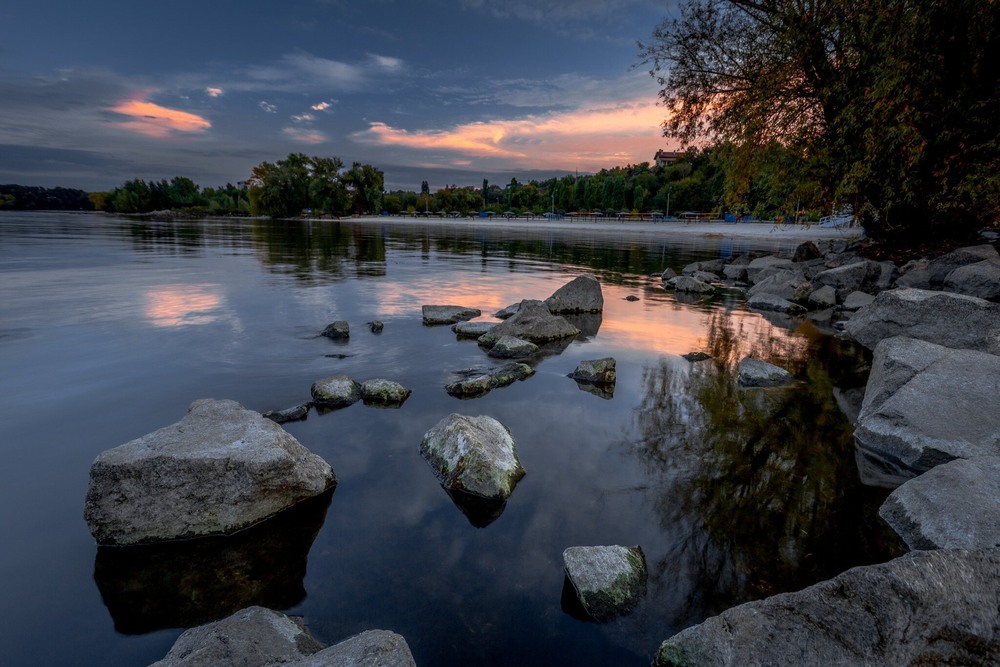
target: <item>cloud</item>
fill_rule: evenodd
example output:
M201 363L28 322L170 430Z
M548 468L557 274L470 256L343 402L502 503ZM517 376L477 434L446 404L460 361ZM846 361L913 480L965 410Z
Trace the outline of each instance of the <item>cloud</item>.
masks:
M312 145L326 143L329 139L321 132L309 127L287 127L282 130L282 134L292 140L301 143Z
M301 123L307 123L311 122L315 120L315 116L311 114L307 113L302 113L304 114L292 115L291 118L294 122Z
M371 61L380 69L391 72L395 72L403 69L404 65L403 61L397 58L373 54L369 54Z
M323 101L313 105L310 108L315 111L319 111L328 112L337 102L337 100L330 100L328 101Z
M562 21L582 21L604 16L620 14L637 5L647 6L653 4L648 0L574 0L570 2L563 0L510 0L500 3L489 0L461 0L462 6L479 11L486 11L497 18L512 18L529 21L542 25L556 25Z
M208 96L213 98L217 98L223 95L224 93L223 89L218 87L206 87L205 92Z
M277 113L277 106L274 105L265 101L261 101L257 104L261 109L267 113Z
M131 98L119 102L107 110L132 118L133 120L113 122L114 126L152 138L167 138L180 133L199 133L211 128L211 123L206 119L196 114L166 107L150 102L146 99L151 93L147 91L143 91Z

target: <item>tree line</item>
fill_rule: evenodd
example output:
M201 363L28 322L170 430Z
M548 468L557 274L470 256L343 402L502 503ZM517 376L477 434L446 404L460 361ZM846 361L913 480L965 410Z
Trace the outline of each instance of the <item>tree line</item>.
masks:
M91 211L95 208L86 191L60 187L50 188L12 184L0 184L0 210L58 210Z

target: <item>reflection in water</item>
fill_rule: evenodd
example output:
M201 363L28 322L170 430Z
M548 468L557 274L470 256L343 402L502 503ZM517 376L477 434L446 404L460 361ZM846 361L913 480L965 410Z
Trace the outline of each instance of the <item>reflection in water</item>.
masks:
M477 528L487 527L499 518L507 506L507 501L502 499L485 498L458 490L444 489L456 506L466 517L471 525Z
M212 323L218 319L218 310L223 300L218 291L218 286L212 285L162 285L145 292L145 315L155 327L175 327L189 325L199 325Z
M127 634L139 634L167 628L188 628L223 618L247 606L258 605L277 610L288 609L305 599L304 579L309 551L324 521L333 494L331 490L320 496L307 500L261 524L227 537L214 537L162 545L127 547L99 547L95 561L94 578L118 631Z
M878 522L876 510L887 492L861 486L855 466L851 426L833 400L833 385L857 383L856 369L862 365L861 352L823 336L748 340L729 318L720 313L710 320L708 352L714 359L693 364L677 358L664 358L644 370L644 399L634 414L641 440L632 447L654 481L656 511L665 530L674 534L674 543L651 569L651 585L675 599L673 607L689 617L707 617L741 602L807 586L857 564L881 562L899 553L898 544ZM747 354L786 366L801 382L781 390L740 390L735 381L737 363Z

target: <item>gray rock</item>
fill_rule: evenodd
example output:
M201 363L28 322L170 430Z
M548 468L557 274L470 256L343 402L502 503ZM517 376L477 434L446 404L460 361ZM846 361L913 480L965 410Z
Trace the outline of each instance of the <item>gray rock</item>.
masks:
M610 384L616 382L616 360L610 357L593 360L588 360L580 362L575 370L569 374L569 377L580 382L586 382L594 384Z
M320 335L336 340L345 340L349 339L349 323L346 321L335 321L327 326Z
M490 348L506 334L538 344L575 336L581 332L561 316L553 315L543 302L535 300L523 300L516 314L497 325L477 340L485 347Z
M853 291L874 292L882 277L883 267L877 262L866 260L865 260L826 270L816 275L813 282L816 287L831 286L836 290L838 299L843 299Z
M986 260L1000 263L1000 255L992 245L988 244L959 248L945 255L931 260L928 267L931 286L940 286L951 272L960 267Z
M91 532L99 544L128 545L232 533L260 522L308 498L316 496L336 485L335 474L325 461L308 451L280 426L233 401L204 399L193 402L183 420L100 454L91 465L84 515Z
M824 255L814 243L810 241L806 241L797 246L793 254L792 259L795 263L822 258Z
M978 551L946 550L916 552L883 564L851 569L835 578L794 593L783 594L734 607L663 642L656 656L654 666L741 667L747 665L819 665L840 667L898 665L996 665L1000 659L1000 549Z
M905 336L959 349L972 349L1000 355L1000 305L973 297L949 293L904 288L890 290L880 293L871 304L861 309L846 325L845 330L864 346L873 349L881 340L897 336Z
M265 412L262 416L278 424L288 423L287 422L303 420L307 418L311 405L310 403L306 403L282 410Z
M699 261L686 265L682 270L682 275L693 276L697 273L706 273L711 274L716 278L721 274L725 263L725 259L714 259L716 260Z
M905 483L890 494L879 510L879 514L907 544L912 550L943 549L984 549L1000 547L1000 457L982 457L966 460L962 459L943 464Z
M788 301L799 302L805 302L813 290L812 283L798 270L778 269L764 278L762 272L753 286L748 290L747 295L751 298L760 294L772 294Z
M452 327L452 331L457 335L466 338L478 338L489 331L498 324L496 322L478 321L472 322L464 321L456 323Z
M372 333L377 335L382 333L384 329L384 322L377 320L366 322L371 332Z
M398 407L402 405L411 394L411 390L394 381L383 379L370 379L361 384L360 388L362 401L367 404Z
M871 293L876 294L891 288L895 283L899 275L899 269L892 261L883 261L878 263L881 268L881 272Z
M668 267L668 268L664 269L660 275L661 280L665 282L671 280L679 275L673 269Z
M831 286L823 286L813 291L808 298L809 303L820 309L830 308L836 305L837 302L835 289Z
M516 381L523 380L534 375L535 371L532 367L522 363L512 362L493 370L490 375L491 379L491 387L496 388L508 386Z
M790 383L795 379L788 371L775 365L759 360L747 357L741 360L738 366L738 383L744 387L772 387L785 385Z
M344 374L322 378L314 382L311 388L311 393L314 403L319 406L337 408L349 406L361 399L361 387L356 381Z
M953 459L1000 455L1000 357L970 350L955 350L923 341L899 337L885 340L876 347L863 405L856 425L855 436L858 445L917 474Z
M523 380L533 375L535 371L532 367L522 363L513 362L497 368L482 368L466 369L455 374L462 376L460 380L446 385L445 389L450 395L460 398L473 398L482 396L493 389L507 386L518 380Z
M529 357L538 352L539 347L533 343L516 337L507 335L500 338L493 346L488 353L490 357L512 359Z
M1000 299L1000 260L984 260L979 262L958 267L946 276L943 287L945 291L963 294L994 301Z
M647 583L647 567L642 550L637 546L628 547L616 546L585 546L568 548L562 553L566 575L586 613L596 621L607 621L630 612L645 595Z
M511 304L493 314L493 317L503 320L507 319L517 313L520 306L520 302L516 302L518 303Z
M873 295L858 291L849 294L845 297L842 305L844 310L851 311L856 311L863 307L872 303L875 297Z
M697 362L708 360L712 358L709 354L700 351L696 351L681 355L684 359L692 363Z
M489 416L465 416L453 413L440 421L424 435L420 448L421 453L445 488L452 491L460 491L485 498L507 500L525 472L517 456L515 443L508 430L503 424Z
M760 293L748 298L746 306L752 310L765 311L770 311L782 313L787 313L791 315L803 315L807 310L802 306L791 302L779 296L767 293Z
M714 287L704 282L688 276L679 276L667 282L676 290L683 293L705 294L709 294L715 291Z
M600 283L593 275L583 274L574 279L554 292L544 303L552 314L572 313L595 313L603 311L603 296Z
M769 267L792 268L793 262L787 258L780 258L776 256L765 256L754 259L750 261L746 268L748 281L752 284L756 282L761 271Z
M720 276L716 275L716 274L704 271L698 271L689 276L696 280L700 281L704 283L709 284L716 282L720 280Z
M461 321L472 319L481 315L481 310L454 305L423 305L422 310L423 324L430 326L452 324Z
M930 273L929 268L930 260L925 258L910 261L901 268L895 282L895 287L901 288L930 289Z
M466 377L446 385L445 389L447 393L453 396L461 398L471 398L483 396L488 393L494 388L492 375L488 373L482 373L470 377Z
M384 630L369 630L300 660L282 665L282 667L417 667L405 638L393 632Z
M723 267L723 277L728 280L744 282L748 281L747 270L749 259L744 263L735 263L728 264Z

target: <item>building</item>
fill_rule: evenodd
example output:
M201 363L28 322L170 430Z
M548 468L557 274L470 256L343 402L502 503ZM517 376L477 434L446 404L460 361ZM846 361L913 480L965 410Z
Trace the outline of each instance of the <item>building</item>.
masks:
M659 167L664 166L668 166L678 161L681 157L681 153L674 151L658 150L655 155L654 158L655 165Z

